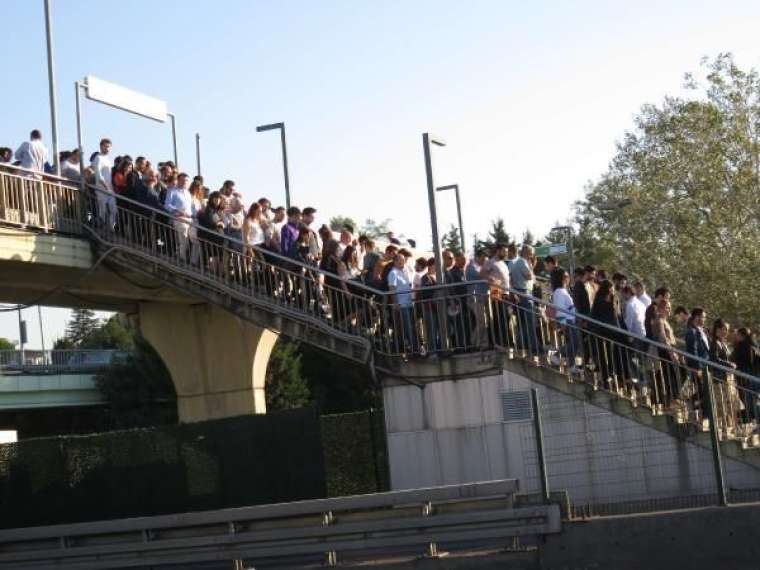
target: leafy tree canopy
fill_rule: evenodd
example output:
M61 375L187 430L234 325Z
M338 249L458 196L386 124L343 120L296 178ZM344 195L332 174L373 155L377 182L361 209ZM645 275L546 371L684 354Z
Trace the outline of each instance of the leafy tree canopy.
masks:
M390 230L389 225L392 220L390 219L386 219L378 222L368 217L362 227L360 233L368 236L374 239L381 236L385 236Z
M679 305L708 307L711 314L739 324L760 324L760 307L756 302L756 284L760 279L760 98L760 77L756 70L740 70L730 54L720 54L714 61L703 60L704 78L701 82L692 74L686 76L687 97L667 97L660 105L644 105L635 119L634 128L625 134L607 171L586 189L586 198L576 205L576 251L580 262L594 262L644 280L650 286L668 285Z
M338 215L340 216L335 216L330 219L329 224L330 229L337 232L341 231L345 226L349 226L357 230L359 226L351 217L347 216L342 216Z
M462 252L462 246L458 228L451 224L449 231L444 234L441 240L442 248L451 250L456 255L460 255Z

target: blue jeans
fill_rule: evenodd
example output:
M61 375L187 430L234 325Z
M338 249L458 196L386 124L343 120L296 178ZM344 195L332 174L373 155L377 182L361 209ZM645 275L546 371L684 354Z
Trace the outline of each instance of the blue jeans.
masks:
M400 322L400 327L398 321L394 323L396 331L396 343L398 351L405 352L413 351L416 347L413 306L400 306L396 317Z
M532 354L536 355L538 352L538 339L536 333L536 327L535 310L533 301L526 297L520 297L518 305L518 322L520 341L520 348L525 349L529 349Z

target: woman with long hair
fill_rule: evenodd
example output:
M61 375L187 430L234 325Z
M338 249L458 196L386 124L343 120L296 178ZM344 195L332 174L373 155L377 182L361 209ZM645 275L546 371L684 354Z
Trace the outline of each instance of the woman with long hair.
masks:
M592 354L604 388L609 389L617 389L623 385L622 378L616 378L621 381L618 385L613 385L616 376L623 376L623 368L622 361L623 353L621 349L623 338L615 329L619 327L614 306L614 291L612 282L606 279L599 282L599 287L594 297L591 313L591 318L607 326L596 324L591 327L591 332L595 334L589 338L592 345Z
M243 221L243 241L248 247L247 251L250 255L254 255L253 247L263 247L265 242L265 233L262 222L263 220L262 210L259 203L254 202L250 207Z
M243 221L242 230L242 239L245 245L245 251L247 267L247 271L253 283L258 284L264 277L261 264L256 262L262 259L262 250L266 244L266 232L264 228L265 220L261 206L258 202L254 202L249 208ZM264 284L270 281L265 279Z
M666 407L670 407L674 404L680 393L679 371L681 362L677 353L670 348L652 347L653 352L657 358L655 362L655 374L656 378L653 399L654 403ZM652 331L654 340L668 347L675 347L676 339L668 319L671 313L671 304L665 297L656 302L655 316L652 322Z
M347 273L346 267L340 257L340 245L338 241L334 239L330 239L323 243L323 255L319 266L321 270L327 272L324 276L325 293L326 293L334 324L338 325L344 321L349 314L347 306L347 296L348 288L345 280L340 276Z
M198 240L198 232L195 225L199 224L199 217L206 205L205 192L202 183L195 179L191 184L188 190L191 198L191 205L192 221L194 225L190 225L188 235L190 243L190 261L194 266L198 266L200 262L200 246Z
M361 275L361 269L359 265L358 252L357 247L353 245L348 245L341 256L341 260L346 271L341 277L347 280L357 280Z
M132 160L128 157L122 157L116 165L112 174L112 182L114 193L120 195L124 193L127 187L127 178L133 167Z
M224 200L220 192L212 192L209 196L206 206L199 215L198 219L199 225L203 228L199 233L199 240L203 258L203 266L207 266L212 273L219 275L223 258L224 239Z
M734 375L718 368L713 368L712 377L715 381L713 385L713 394L715 401L715 409L720 422L718 425L724 429L735 428L742 411L745 407L737 389ZM711 331L711 342L709 352L710 360L726 368L735 369L736 365L733 361L729 344L730 324L722 318L714 319Z
M736 330L732 358L738 371L748 375L757 375L760 364L760 352L753 338L753 333L749 328L741 327ZM758 387L752 385L748 379L739 375L736 380L744 405L744 409L742 413L742 422L749 425L757 416L757 404L754 392Z

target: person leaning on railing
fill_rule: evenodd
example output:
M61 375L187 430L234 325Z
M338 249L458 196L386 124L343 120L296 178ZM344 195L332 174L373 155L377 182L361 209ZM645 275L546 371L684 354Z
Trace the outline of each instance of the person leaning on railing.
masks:
M681 362L680 356L673 350L666 348L650 345L650 353L658 359L656 370L656 380L654 388L654 403L659 404L672 409L680 393L679 373ZM652 322L652 332L654 340L669 347L675 348L676 342L672 329L668 321L671 311L670 301L662 296L655 304L655 317Z
M576 324L574 302L568 290L570 279L569 274L563 268L555 268L551 274L550 278L552 290L551 304L547 309L546 315L551 323L556 323L561 327L559 332L561 338L560 351L564 353L570 373L576 373L581 370L576 363L576 357L579 345L579 336Z
M222 195L217 191L210 193L206 207L199 213L198 222L203 229L198 236L201 246L201 264L214 274L221 275L223 271L222 263L224 258L222 251L225 242L224 231L224 204Z

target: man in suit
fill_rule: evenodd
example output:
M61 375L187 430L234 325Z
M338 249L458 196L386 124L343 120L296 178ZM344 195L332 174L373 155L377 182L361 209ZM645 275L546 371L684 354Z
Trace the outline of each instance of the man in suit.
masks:
M686 351L702 359L709 360L710 341L704 328L706 314L703 308L699 307L692 309L690 323L686 333ZM687 362L689 367L698 370L704 368L699 361L690 358Z

